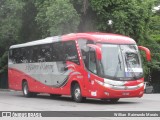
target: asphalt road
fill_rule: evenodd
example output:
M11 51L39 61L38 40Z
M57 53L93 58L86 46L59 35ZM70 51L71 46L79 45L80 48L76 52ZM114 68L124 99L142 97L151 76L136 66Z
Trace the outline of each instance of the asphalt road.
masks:
M34 98L24 98L22 92L10 91L1 91L0 89L0 111L160 111L160 94L146 94L141 98L126 98L120 99L118 103L114 104L111 104L103 101L92 99L87 99L85 103L75 103L70 97L64 96L57 98L51 98L49 95L45 94L41 94ZM93 120L96 119L96 120L99 119L110 120L111 118L93 118ZM58 118L55 120L60 119L67 119L65 118ZM143 118L146 120L152 118ZM151 119L156 120L156 118L153 118ZM119 118L112 118L118 120L117 119ZM84 119L88 120L88 118L86 118ZM157 120L159 120L160 118L157 118ZM81 118L76 118L79 119L83 119ZM125 118L120 118L123 119L127 119ZM135 118L130 118L133 119L135 120ZM40 120L39 117L38 120ZM49 118L47 119L52 119L50 118ZM143 119L141 118L140 118L138 119Z

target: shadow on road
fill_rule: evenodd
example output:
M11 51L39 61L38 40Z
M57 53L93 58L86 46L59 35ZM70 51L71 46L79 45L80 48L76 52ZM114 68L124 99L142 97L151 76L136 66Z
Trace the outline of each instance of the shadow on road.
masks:
M133 102L128 101L127 103L127 101L123 101L123 98L121 99L116 103L110 103L109 101L105 101L97 99L92 99L88 98L82 103L85 104L94 104L105 105L103 104L108 105L106 104L110 105L113 104L111 105L124 104L139 104L139 102L135 102L131 101ZM55 97L49 97L51 96L44 94L46 95L41 94L39 95L35 96L37 97L33 97L30 99L41 99L52 100L56 100L64 102L74 102L71 97L67 96ZM22 95L16 95L16 96L26 98ZM76 103L79 104L83 104L81 103ZM27 98L25 99L29 99L31 98Z

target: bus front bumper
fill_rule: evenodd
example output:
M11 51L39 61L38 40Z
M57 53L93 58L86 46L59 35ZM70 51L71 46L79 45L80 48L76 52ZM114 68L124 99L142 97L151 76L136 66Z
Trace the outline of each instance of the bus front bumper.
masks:
M145 84L141 83L135 86L110 86L108 86L102 85L98 83L96 84L95 85L94 90L93 88L90 92L91 97L96 98L102 99L109 98L123 98L138 97L142 97L144 93L144 85Z

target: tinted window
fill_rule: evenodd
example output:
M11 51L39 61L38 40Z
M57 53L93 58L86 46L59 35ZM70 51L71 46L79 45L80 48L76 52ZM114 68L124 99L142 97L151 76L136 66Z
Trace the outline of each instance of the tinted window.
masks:
M14 61L13 50L11 48L9 51L9 63L14 63Z
M38 61L41 62L51 62L52 60L52 49L51 45L47 44L48 45L43 45L39 47L40 51L39 49L38 57Z
M64 52L64 48L63 43L59 42L55 43L53 43L53 53L52 51L53 54L52 55L53 61L65 61L65 57L63 56L65 56Z
M39 54L39 48L38 50L39 46L34 46L32 47L31 48L31 57L30 61L31 63L38 62Z
M15 63L27 63L29 59L29 53L28 48L18 48L14 49L11 49L9 52L9 62L14 64Z
M68 42L64 42L65 55L66 61L70 61L75 63L78 64L79 64L79 62L77 50L76 46L75 41L66 41Z
M26 48L21 48L20 51L21 51L20 55L20 59L21 63L28 63L29 59L29 51L28 47Z
M96 60L96 54L94 49L92 48L90 48L89 53L89 64L88 68L92 73L97 74Z
M17 47L17 49L13 49L13 63L20 63L20 51Z
M57 42L52 44L40 45L33 46L29 47L21 48L17 48L12 50L11 49L9 54L10 62L17 63L25 63L30 62L28 63L43 62L60 61L61 61L65 62L66 60L69 61L73 62L77 64L79 64L79 62L77 50L76 46L75 41L68 41L66 42Z
M94 42L89 40L83 39L79 39L81 40L78 40L79 47L80 47L83 60L86 67L87 68L89 68L89 47L87 47L87 44L93 44Z

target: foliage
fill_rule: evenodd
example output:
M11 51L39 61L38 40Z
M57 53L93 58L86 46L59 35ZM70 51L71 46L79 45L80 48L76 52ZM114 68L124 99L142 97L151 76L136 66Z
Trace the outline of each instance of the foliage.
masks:
M35 18L37 15L37 9L35 5L35 0L21 0L24 1L24 5L22 11L22 16L21 21L22 19L22 25L20 30L20 34L19 35L21 43L23 42L32 41L40 38L41 36L41 31L40 33L39 28L35 19Z
M14 43L14 41L18 40L19 35L18 37L19 30L22 24L21 15L21 11L23 7L23 3L20 2L16 0L4 0L0 1L0 7L1 11L0 12L0 40L1 44L0 48L2 47L8 49L8 46Z
M1 0L0 3L0 35L0 66L1 72L5 70L6 70L7 60L7 53L9 46L18 42L19 35L19 31L22 25L21 15L21 11L23 7L23 2L22 2L18 0Z
M151 17L150 28L150 34L152 39L156 41L160 44L160 10L156 11L155 11L154 15Z
M79 16L73 6L70 2L69 0L46 0L46 1L39 3L41 2L37 2L36 4L38 8L38 13L36 19L39 24L40 25L44 36L60 35L65 33L76 32L80 21Z
M152 70L156 71L160 71L160 14L160 10L156 10L158 11L153 11L154 14L151 16L151 20L149 26L149 33L148 37L150 41L146 42L145 45L149 47L152 52L152 62L151 66ZM155 6L156 6L160 5L160 1L158 0L155 1ZM158 42L159 44L157 44Z
M117 33L123 34L131 37L138 41L139 41L144 38L142 37L147 33L148 29L149 20L152 13L151 9L153 4L153 0L147 0L143 1L139 0L117 0L119 1L113 0L92 0L91 3L92 8L97 14L99 19L98 22L98 26L99 30ZM108 20L112 20L113 22L113 24L112 25L108 25Z

